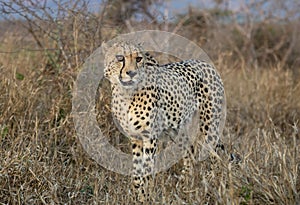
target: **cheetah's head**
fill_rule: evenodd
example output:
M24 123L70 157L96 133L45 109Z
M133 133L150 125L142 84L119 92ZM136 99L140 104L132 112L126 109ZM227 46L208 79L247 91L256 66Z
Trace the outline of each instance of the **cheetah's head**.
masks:
M111 83L116 84L129 88L134 86L139 83L142 78L142 71L144 67L144 62L145 56L141 51L140 47L132 44L126 43L117 43L105 50L105 58L104 63L105 67L104 71L104 75ZM102 45L105 49L106 45Z

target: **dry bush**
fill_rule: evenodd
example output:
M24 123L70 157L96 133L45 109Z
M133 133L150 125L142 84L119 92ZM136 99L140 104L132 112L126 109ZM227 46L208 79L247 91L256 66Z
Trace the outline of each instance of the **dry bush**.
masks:
M91 52L104 40L123 32L109 26L114 22L109 22L102 28L100 15L87 14L81 5L82 10L73 9L66 18L48 25L42 18L34 22L12 21L16 24L22 24L30 28L30 22L39 25L32 30L21 30L11 25L1 36L1 51L9 51L0 55L0 189L0 202L4 204L135 204L130 187L130 177L120 175L107 170L96 163L85 152L76 136L71 114L72 89L82 61ZM206 48L211 52L217 47L211 55L224 81L228 105L228 114L224 136L224 142L229 152L240 154L242 161L238 164L229 163L226 156L195 164L195 175L188 180L189 190L182 189L178 176L182 167L180 162L167 171L156 175L154 181L156 187L151 195L155 204L203 204L206 200L214 204L297 204L300 200L299 155L300 139L298 131L300 115L300 83L292 70L283 68L281 61L263 66L258 64L256 69L248 63L248 57L244 52L248 42L256 48L261 45L258 51L268 56L260 42L266 42L266 47L274 48L273 42L281 38L269 34L266 26L257 41L248 40L243 34L239 34L240 42L235 35L219 39L223 31L243 31L235 26L229 28L209 20ZM98 117L99 126L110 131L110 142L125 152L129 152L127 139L120 134L113 124L109 110L109 89L105 89L106 93L100 101ZM180 32L187 26L193 32L191 24L183 25L184 20L176 25L168 24L168 28ZM289 49L291 35L283 38L285 49ZM221 48L218 39L227 42L228 47ZM193 39L201 44L200 36L190 34ZM108 88L107 82L102 81L99 88ZM125 26L133 25L134 20L130 19ZM281 46L273 55L281 55ZM192 18L195 27L198 19ZM277 29L278 24L268 24ZM223 28L218 33L214 28ZM37 37L28 37L28 32ZM61 40L53 38L56 34ZM153 27L160 27L157 22ZM288 56L294 56L293 51ZM239 25L246 29L246 25ZM59 7L63 10L67 7Z
M269 1L254 1L239 3L239 8L231 11L227 1L217 1L216 6L209 9L205 9L190 7L188 13L178 15L179 19L176 23L181 25L180 29L177 29L180 34L189 38L201 45L213 58L218 58L219 53L231 53L230 60L244 64L250 68L259 66L261 67L280 66L286 69L292 69L294 73L298 74L300 64L299 53L299 44L300 40L299 35L299 16L297 11L300 9L299 3L295 2L284 3L277 1L267 2Z

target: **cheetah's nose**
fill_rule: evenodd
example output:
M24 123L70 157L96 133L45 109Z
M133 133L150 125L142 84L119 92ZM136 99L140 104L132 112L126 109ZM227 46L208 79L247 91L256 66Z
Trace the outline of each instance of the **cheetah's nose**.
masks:
M137 72L129 70L130 71L126 71L126 74L132 78L137 74Z

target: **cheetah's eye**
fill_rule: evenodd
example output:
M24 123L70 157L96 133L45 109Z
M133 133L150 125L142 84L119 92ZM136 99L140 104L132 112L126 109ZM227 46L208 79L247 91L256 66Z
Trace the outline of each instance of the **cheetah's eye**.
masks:
M143 57L136 57L136 61L137 63L141 62L142 58Z
M116 57L118 61L119 62L125 61L124 60L124 56L122 55L116 55Z

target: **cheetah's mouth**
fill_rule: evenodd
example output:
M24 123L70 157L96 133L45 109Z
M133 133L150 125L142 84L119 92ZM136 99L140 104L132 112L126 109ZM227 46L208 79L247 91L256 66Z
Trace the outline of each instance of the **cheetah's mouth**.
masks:
M124 81L120 78L120 82L122 85L123 86L130 86L134 84L136 82L132 81L134 80Z

